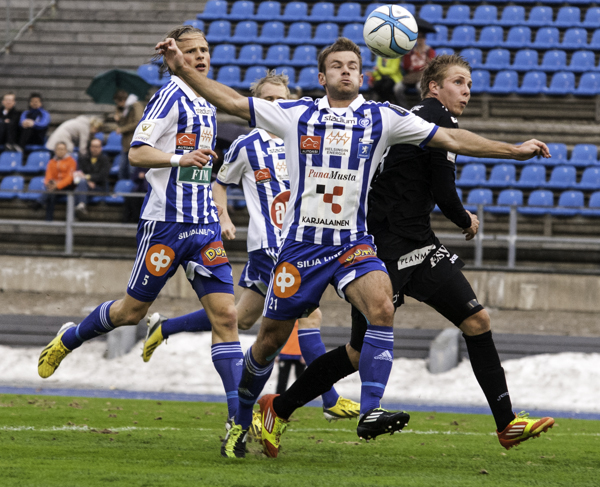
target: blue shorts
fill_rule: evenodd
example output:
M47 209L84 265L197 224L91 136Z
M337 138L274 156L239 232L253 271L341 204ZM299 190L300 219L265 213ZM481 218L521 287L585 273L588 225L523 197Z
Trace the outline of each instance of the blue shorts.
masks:
M224 293L233 294L233 281L231 268L221 241L221 231L219 223L205 224L180 223L140 220L137 233L138 248L136 258L127 289L127 294L142 302L150 302L154 301L170 277L174 275L179 264L183 267L199 298L212 293Z
M345 298L344 289L354 280L372 271L380 271L387 272L384 264L376 255L375 247L371 236L366 236L343 246L325 246L286 240L281 248L265 301L263 316L277 320L299 319L306 316L319 306L320 300L328 284L332 284L340 297Z
M277 260L278 248L265 248L249 252L249 259L244 268L238 284L240 287L250 289L264 297L265 296L269 285L271 274Z

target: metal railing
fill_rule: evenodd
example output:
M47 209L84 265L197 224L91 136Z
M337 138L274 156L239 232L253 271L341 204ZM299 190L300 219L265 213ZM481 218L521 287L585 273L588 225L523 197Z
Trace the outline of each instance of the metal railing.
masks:
M15 35L11 39L11 0L6 0L6 41L0 53L8 54L12 45L13 45L15 41L19 39L27 29L31 28L34 24L47 10L56 6L56 0L49 0L38 12L34 14L34 0L29 0L29 20L22 26L20 28ZM20 0L21 5L24 0Z

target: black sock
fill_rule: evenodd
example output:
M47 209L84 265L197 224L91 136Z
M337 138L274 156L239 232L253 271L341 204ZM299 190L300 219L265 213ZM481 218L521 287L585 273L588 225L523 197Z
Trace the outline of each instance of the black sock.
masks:
M503 431L508 424L514 419L514 415L506 381L504 370L501 365L500 361L492 336L492 331L487 332L476 336L467 336L462 334L465 339L468 352L473 371L478 382L485 395L495 420L499 432Z
M356 371L349 358L345 346L341 346L322 355L313 361L287 391L273 400L273 408L278 416L287 420L295 410L329 390L338 381Z

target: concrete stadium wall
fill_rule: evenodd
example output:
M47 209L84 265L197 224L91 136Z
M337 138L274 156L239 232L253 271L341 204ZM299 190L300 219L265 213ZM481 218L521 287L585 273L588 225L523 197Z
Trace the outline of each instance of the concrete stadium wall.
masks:
M553 311L573 311L600 312L600 276L492 271L467 271L466 275L482 303L486 306L501 309ZM133 263L129 261L80 258L73 259L65 258L0 256L0 292L29 292L71 294L113 294L118 298L125 290ZM195 298L181 268L163 290L162 296L174 298ZM326 291L323 301L330 301L339 299L331 286ZM233 266L234 282L238 282L243 266L237 264Z

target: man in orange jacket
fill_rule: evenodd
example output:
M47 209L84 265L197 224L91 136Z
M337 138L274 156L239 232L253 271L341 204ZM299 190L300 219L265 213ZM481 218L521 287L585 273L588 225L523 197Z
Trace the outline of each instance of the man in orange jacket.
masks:
M56 191L68 190L74 188L73 178L73 174L77 169L77 163L71 156L67 155L67 145L61 142L56 144L54 158L50 160L46 169L45 178L45 187L47 192L42 195L39 201L40 205L46 206L46 221L53 221L54 208L56 199Z

